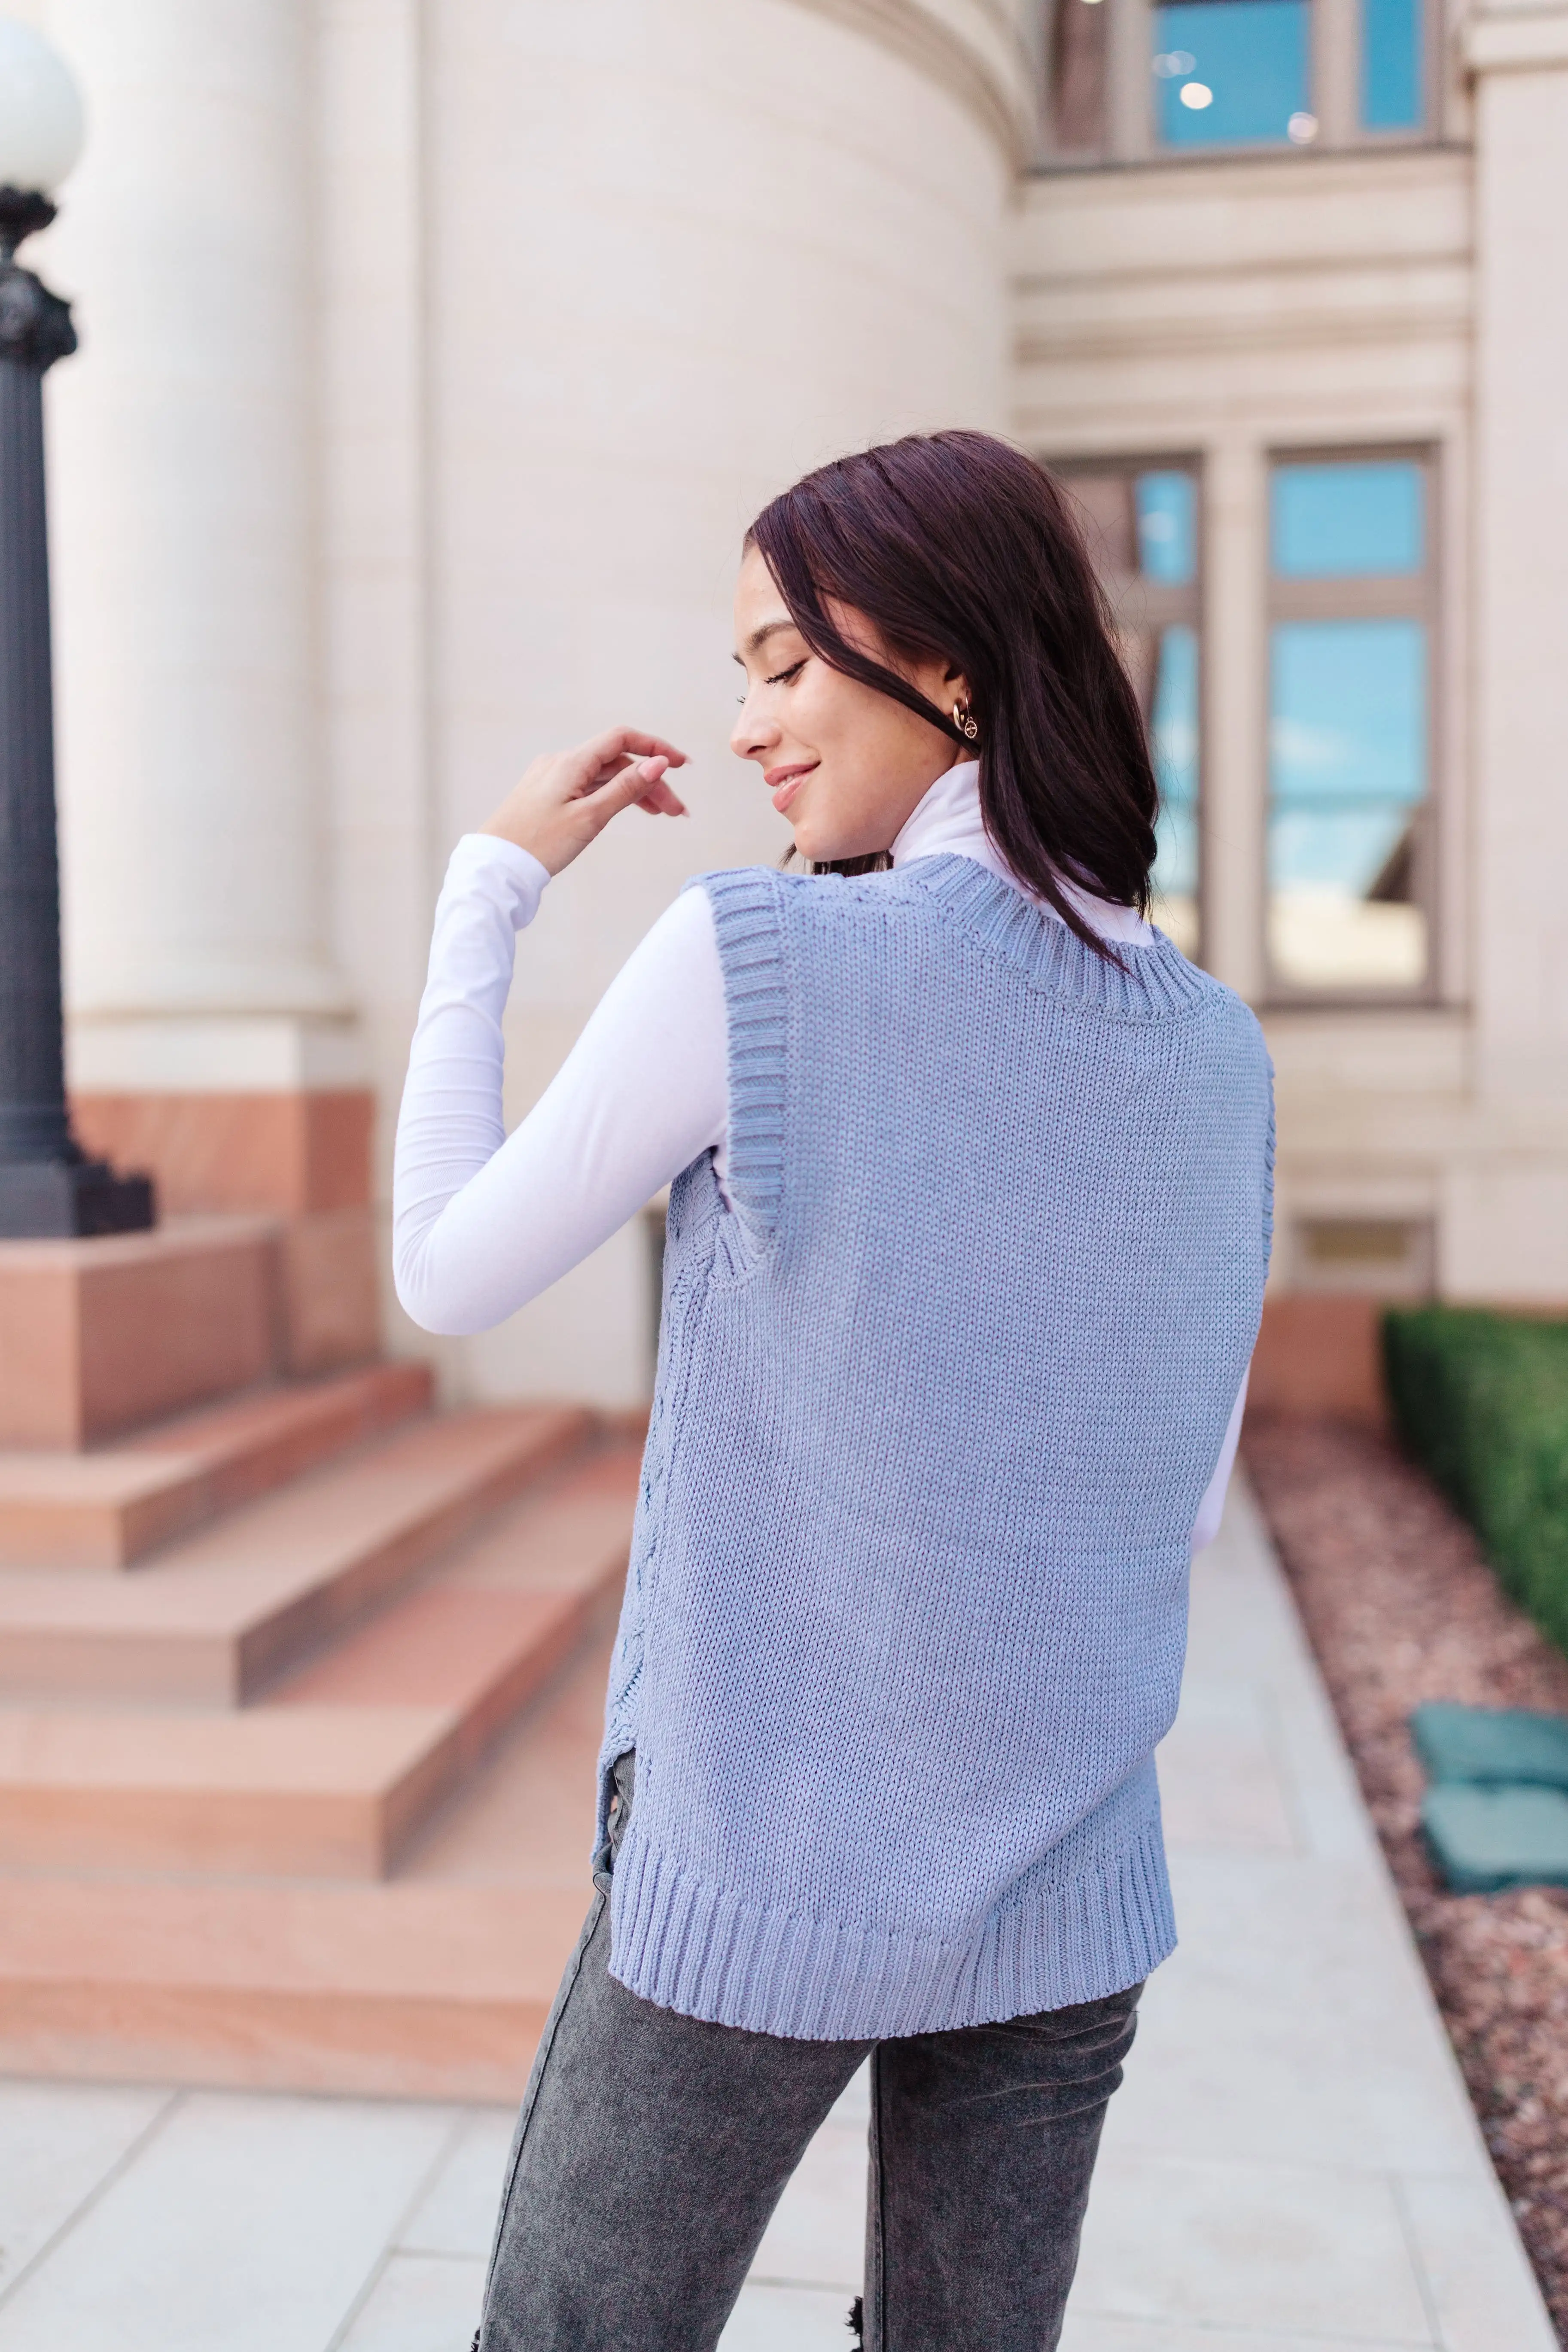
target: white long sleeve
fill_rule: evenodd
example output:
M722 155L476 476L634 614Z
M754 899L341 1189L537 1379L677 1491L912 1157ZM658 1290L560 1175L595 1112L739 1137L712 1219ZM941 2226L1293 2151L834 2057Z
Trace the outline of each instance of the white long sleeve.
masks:
M397 1132L394 1187L394 1259L396 1296L415 1321L429 1331L459 1336L489 1328L536 1297L608 1238L701 1152L711 1148L722 1185L728 1115L727 1021L721 966L707 894L689 889L659 919L611 983L554 1080L510 1138L502 1123L503 1015L512 976L516 933L532 920L550 876L533 856L494 835L466 835L456 846L437 905L427 982L418 1016ZM940 778L893 845L896 866L927 854L967 854L1006 874L982 824L973 764ZM1215 1538L1234 1464L1246 1392L1245 1379L1193 1531L1194 1551ZM1135 941L1152 936L1134 915L1079 895L1084 909L1107 935Z
M1215 1470L1202 1499L1193 1530L1191 1548L1194 1554L1211 1545L1218 1533L1241 1433L1249 1375L1245 1373L1234 1404Z
M607 990L554 1080L509 1139L501 1124L502 1016L512 973L515 931L531 920L549 875L531 855L490 835L466 835L456 847L437 907L427 984L421 1005L397 1132L394 1187L394 1273L399 1301L423 1328L447 1334L475 1333L503 1320L595 1249L706 1148L722 1149L727 1114L727 1040L721 970L706 894L688 890L659 919Z

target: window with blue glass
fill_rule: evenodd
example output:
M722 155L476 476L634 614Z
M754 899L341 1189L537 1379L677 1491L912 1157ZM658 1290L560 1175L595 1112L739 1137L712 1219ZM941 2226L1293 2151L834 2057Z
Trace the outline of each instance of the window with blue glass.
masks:
M1430 836L1433 588L1429 467L1417 456L1282 459L1272 468L1268 948L1273 981L1290 992L1405 992L1422 987L1430 971Z
M1148 133L1156 151L1340 146L1420 132L1425 121L1429 0L1156 0L1148 10ZM1142 1L1056 0L1055 136L1060 152L1084 152L1109 136L1104 16ZM1314 85L1314 48L1325 45L1331 55L1354 59L1353 80L1334 78L1321 104Z
M1359 76L1360 129L1370 133L1418 130L1424 118L1423 88L1424 76L1423 0L1361 0Z
M1160 790L1154 919L1186 954L1196 956L1200 942L1200 671L1198 483L1190 465L1131 463L1063 469L1085 524L1092 555L1111 601L1121 648L1143 709Z
M1310 0L1177 0L1152 10L1155 133L1159 144L1170 148L1310 143L1319 127L1311 104Z

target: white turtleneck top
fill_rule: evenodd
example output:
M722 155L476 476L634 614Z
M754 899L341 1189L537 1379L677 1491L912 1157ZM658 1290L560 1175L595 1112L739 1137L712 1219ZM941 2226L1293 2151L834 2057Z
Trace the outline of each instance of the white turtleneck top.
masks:
M532 855L494 835L469 834L456 845L437 905L428 976L415 1035L396 1138L394 1188L394 1276L400 1303L422 1328L450 1335L478 1332L502 1321L598 1247L703 1150L712 1150L721 1187L724 1182L728 1104L726 1006L721 964L707 894L687 889L661 916L606 990L555 1078L509 1138L502 1123L503 1021L518 933L533 919L550 874ZM950 768L923 796L892 845L893 866L941 853L972 857L1019 887L984 830L974 761ZM1239 1433L1245 1382L1193 1536L1195 1549L1215 1533ZM1075 904L1104 938L1146 944L1152 933L1132 911L1074 891Z

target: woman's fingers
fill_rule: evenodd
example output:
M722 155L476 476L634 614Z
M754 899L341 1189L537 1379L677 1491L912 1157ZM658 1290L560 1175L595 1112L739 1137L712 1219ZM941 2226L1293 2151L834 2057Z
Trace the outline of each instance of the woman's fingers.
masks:
M674 815L686 814L685 805L664 780L667 757L663 754L632 760L586 798L602 824L621 809L636 803L654 813Z
M664 780L660 779L640 799L637 804L649 813L679 816L688 814L688 808Z
M622 727L610 730L580 747L579 756L589 770L605 780L616 772L625 760L640 757L657 757L671 767L686 764L686 756L676 745L642 730Z
M507 839L535 856L552 875L573 861L620 809L638 802L657 814L684 815L684 805L664 780L667 768L686 762L684 752L643 731L620 727L566 751L535 760L482 830Z

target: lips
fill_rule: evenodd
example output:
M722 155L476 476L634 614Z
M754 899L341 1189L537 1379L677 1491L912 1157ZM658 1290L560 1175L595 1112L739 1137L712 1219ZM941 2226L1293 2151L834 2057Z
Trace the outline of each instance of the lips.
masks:
M763 779L772 788L773 805L779 814L785 813L805 780L815 771L816 762L808 766L766 772Z

